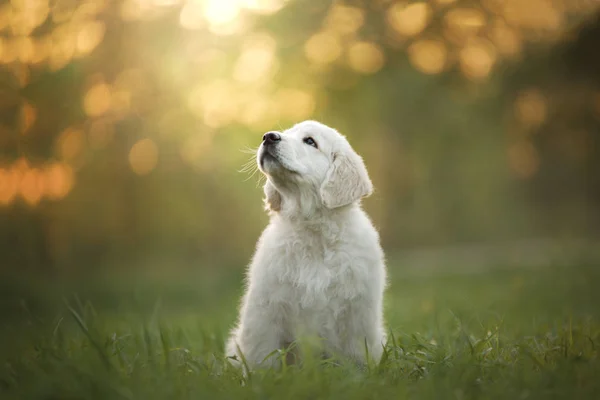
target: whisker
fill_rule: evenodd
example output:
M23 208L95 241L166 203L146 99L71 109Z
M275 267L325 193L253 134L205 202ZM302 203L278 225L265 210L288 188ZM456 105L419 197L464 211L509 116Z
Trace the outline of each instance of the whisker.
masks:
M246 146L242 149L240 149L241 152L247 154L251 154L255 155L257 153L258 149L258 147L254 148L247 146Z

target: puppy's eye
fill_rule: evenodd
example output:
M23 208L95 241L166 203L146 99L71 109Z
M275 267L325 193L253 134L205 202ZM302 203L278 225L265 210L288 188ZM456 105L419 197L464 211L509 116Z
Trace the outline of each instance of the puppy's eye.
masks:
M304 143L314 147L317 148L318 148L316 141L311 137L307 137L303 139L303 141Z

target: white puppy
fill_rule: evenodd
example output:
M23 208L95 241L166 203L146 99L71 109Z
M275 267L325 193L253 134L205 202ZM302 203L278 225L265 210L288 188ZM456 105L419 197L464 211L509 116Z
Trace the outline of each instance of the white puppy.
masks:
M258 242L256 252L248 271L246 291L242 301L238 323L227 344L226 354L240 360L240 350L250 368L278 365L280 357L268 355L303 337L318 337L326 354L345 357L363 364L368 353L375 361L380 360L385 339L382 305L386 276L384 257L377 232L359 204L361 198L372 193L372 185L361 157L354 152L346 139L335 130L315 121L304 121L282 133L272 132L265 134L257 155L257 164L267 178L264 188L266 206L272 218Z

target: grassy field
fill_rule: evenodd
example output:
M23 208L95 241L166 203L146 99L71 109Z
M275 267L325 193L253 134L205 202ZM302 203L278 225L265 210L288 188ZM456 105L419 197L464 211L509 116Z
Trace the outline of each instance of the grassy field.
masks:
M506 269L465 275L442 269L434 275L409 274L390 264L391 284L386 300L386 310L391 336L383 361L364 370L325 361L255 373L247 379L225 365L222 354L224 337L234 320L241 288L240 273L215 273L179 280L122 280L58 285L2 280L0 300L0 399L247 399L388 398L445 399L494 398L526 399L543 398L600 399L600 269L593 266Z

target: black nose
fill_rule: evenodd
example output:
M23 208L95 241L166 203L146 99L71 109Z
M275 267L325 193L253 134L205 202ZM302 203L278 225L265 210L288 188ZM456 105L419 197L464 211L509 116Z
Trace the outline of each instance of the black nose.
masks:
M275 132L267 132L263 137L263 141L266 145L271 144L273 144L280 141L281 140L281 136L279 133Z

